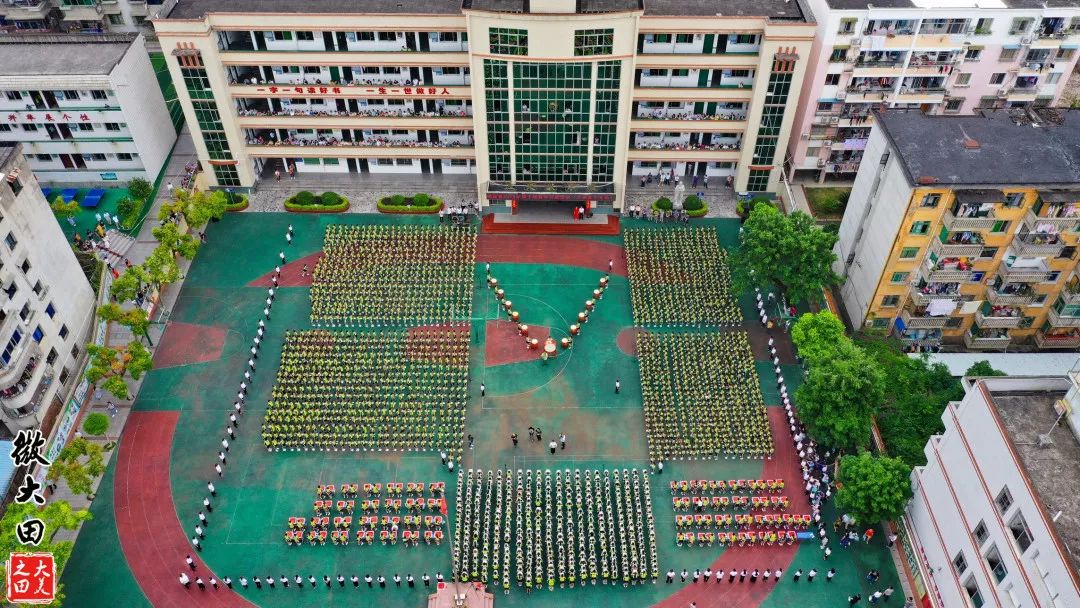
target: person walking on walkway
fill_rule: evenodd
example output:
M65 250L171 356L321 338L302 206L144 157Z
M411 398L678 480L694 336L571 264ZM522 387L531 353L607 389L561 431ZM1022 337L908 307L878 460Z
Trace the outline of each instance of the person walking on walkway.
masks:
M510 437L514 448L516 448L518 444L518 436L516 433L512 433Z
M191 581L187 574L182 571L179 576L179 582L186 588L190 588Z
M615 384L615 394L620 394L621 384L619 379L616 379Z
M555 440L554 439L550 441L549 446L550 452L551 454L555 454L557 446L557 444Z

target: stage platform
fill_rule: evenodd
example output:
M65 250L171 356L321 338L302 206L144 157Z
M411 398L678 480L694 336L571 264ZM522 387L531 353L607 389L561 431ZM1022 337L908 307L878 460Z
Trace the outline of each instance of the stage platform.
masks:
M552 218L556 221L546 221L538 220L534 217L527 220L506 214L488 214L483 217L481 232L487 234L525 234L603 236L619 235L620 229L619 216L604 214L595 214L592 218L576 221L571 218Z

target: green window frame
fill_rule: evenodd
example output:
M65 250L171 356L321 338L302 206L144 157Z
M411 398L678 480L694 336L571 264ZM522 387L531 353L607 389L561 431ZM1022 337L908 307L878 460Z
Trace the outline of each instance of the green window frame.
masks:
M505 28L489 28L489 40L490 50L491 54L525 56L528 54L528 31L523 29Z
M900 301L900 295L886 295L882 297L881 307L895 307L899 305Z
M995 233L999 233L1007 231L1010 224L1010 222L1006 220L998 220L992 225L991 232Z
M919 247L903 247L898 258L903 259L913 259L917 257L919 253L920 249Z
M219 186L226 187L240 187L240 182L237 169L235 165L213 165L213 170Z
M574 56L611 55L613 50L613 34L614 30L610 27L605 29L592 29L576 30L574 37Z
M915 235L924 235L928 234L930 229L931 223L930 221L916 221L912 223L909 233Z
M766 169L756 169L749 172L747 187L747 191L752 192L765 192L767 189L771 171Z
M895 272L891 274L890 282L896 284L902 283L906 283L910 275L910 272Z

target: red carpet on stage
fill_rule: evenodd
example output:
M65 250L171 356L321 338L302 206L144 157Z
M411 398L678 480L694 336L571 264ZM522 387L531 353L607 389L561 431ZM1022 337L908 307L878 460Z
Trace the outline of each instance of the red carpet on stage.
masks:
M526 234L611 236L620 234L620 225L618 216L609 215L607 224L564 223L496 223L494 214L486 214L483 219L481 232L488 234Z

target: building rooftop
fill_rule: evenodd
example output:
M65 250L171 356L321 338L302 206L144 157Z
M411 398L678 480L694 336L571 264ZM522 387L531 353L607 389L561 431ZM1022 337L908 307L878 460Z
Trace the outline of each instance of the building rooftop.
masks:
M133 34L113 34L91 35L18 35L0 36L0 76L83 75L108 75L125 54L137 36Z
M921 10L926 9L974 9L978 8L989 9L993 8L1004 9L1032 9L1057 8L1080 7L1080 0L827 0L828 7L835 10L850 10L887 9L910 8Z
M517 13L529 12L530 0L341 0L309 0L299 3L294 0L180 0L168 14L158 18L175 19L201 19L208 13L350 14L460 14L463 8L498 12ZM725 16L729 17L758 16L784 20L808 21L810 12L799 0L577 0L577 13L598 13L642 10L642 3L646 15L665 16Z
M1058 123L1033 123L1029 120L1020 120L1006 111L983 111L982 115L956 116L928 116L919 111L890 111L880 113L876 122L899 152L900 160L912 184L965 185L1074 185L1080 182L1080 113L1066 111L1058 113Z
M1080 509L1076 501L1076 492L1072 484L1061 481L1080 479L1080 443L1064 419L1056 426L1059 416L1055 409L1055 403L1066 395L1065 391L1046 390L1027 392L996 391L987 386L991 403L995 408L1037 494L1036 498L1043 506L1047 516L1065 547L1066 553L1074 568L1080 571ZM1049 432L1052 442L1044 446L1039 446L1040 436Z

